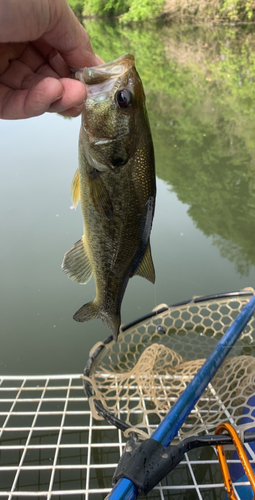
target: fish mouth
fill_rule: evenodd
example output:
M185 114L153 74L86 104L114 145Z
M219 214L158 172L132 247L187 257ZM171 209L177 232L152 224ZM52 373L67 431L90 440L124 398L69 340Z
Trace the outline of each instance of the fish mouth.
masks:
M122 76L134 66L135 60L133 55L129 54L125 54L111 62L96 66L82 69L78 70L75 74L75 78L76 78L86 85L93 85L106 83L107 80L115 79Z

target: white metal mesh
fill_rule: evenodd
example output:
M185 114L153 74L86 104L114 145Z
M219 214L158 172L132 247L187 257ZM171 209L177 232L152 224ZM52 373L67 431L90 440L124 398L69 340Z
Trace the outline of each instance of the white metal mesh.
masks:
M22 498L75 499L103 500L111 489L111 480L126 440L119 430L103 421L93 421L88 403L83 391L80 375L62 375L64 376L0 377L0 498L11 500ZM218 461L214 449L203 448L189 453L181 464L172 472L150 493L149 497L162 500L168 499L181 500L201 500L226 499ZM255 467L255 456L250 449L250 457Z

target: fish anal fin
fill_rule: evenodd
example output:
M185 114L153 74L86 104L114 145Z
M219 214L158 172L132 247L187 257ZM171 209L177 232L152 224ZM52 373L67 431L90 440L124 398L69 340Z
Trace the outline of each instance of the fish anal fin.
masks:
M79 174L79 170L77 169L74 175L71 186L71 199L75 210L79 202L80 196L80 187Z
M154 265L152 259L151 253L150 242L149 242L146 248L142 261L135 274L135 275L143 277L150 281L150 282L154 284L155 282L155 272Z
M120 321L121 323L120 315L115 313L114 311L107 311L102 308L100 308L95 299L92 301L84 305L74 314L73 319L79 322L83 322L98 318L102 320L106 327L110 329L110 330L116 342L120 331Z
M73 319L79 322L83 322L88 321L94 319L100 318L100 311L97 304L96 304L95 300L92 301L84 305L74 314Z
M107 219L111 220L113 216L113 206L111 201L110 196L102 180L99 172L94 168L93 171L89 173L89 185L91 197L95 208L99 213L107 217Z
M81 284L86 284L90 279L92 275L92 271L88 255L85 246L85 241L83 235L82 239L75 243L73 247L65 254L62 264L62 268L69 277L74 281Z
M100 318L103 322L106 327L112 332L113 338L117 341L120 330L120 315L113 312L109 312L101 309L98 305L95 299L81 307L76 312L72 318L81 323L94 319Z

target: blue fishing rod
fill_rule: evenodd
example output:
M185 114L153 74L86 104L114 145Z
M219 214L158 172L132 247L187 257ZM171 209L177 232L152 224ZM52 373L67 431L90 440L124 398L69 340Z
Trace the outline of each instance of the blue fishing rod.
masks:
M255 311L255 294L244 307L202 366L187 387L149 439L140 444L144 449L138 450L135 457L130 459L134 463L134 468L138 470L137 480L139 483L139 466L135 465L141 461L144 456L151 456L155 452L155 459L152 458L151 473L156 466L160 456L160 464L165 453L162 454L162 447L168 447L164 450L169 450L169 446L187 417L190 413L221 365ZM107 500L135 500L138 495L138 487L129 479L123 477L118 480L110 494L107 496ZM180 460L174 463L174 457L172 460L172 469ZM132 475L136 476L136 470L134 470ZM167 452L164 457L167 458ZM134 459L138 458L138 462ZM164 477L161 473L161 478ZM148 482L151 482L149 477ZM165 475L167 474L167 469Z

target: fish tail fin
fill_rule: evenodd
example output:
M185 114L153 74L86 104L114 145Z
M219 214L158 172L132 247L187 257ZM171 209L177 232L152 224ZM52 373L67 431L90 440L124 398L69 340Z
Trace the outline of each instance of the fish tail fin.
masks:
M73 319L79 322L84 322L93 319L101 319L107 328L109 328L112 333L113 337L116 342L118 337L120 328L120 321L121 323L120 315L113 312L102 311L95 300L92 301L84 305L74 314Z

